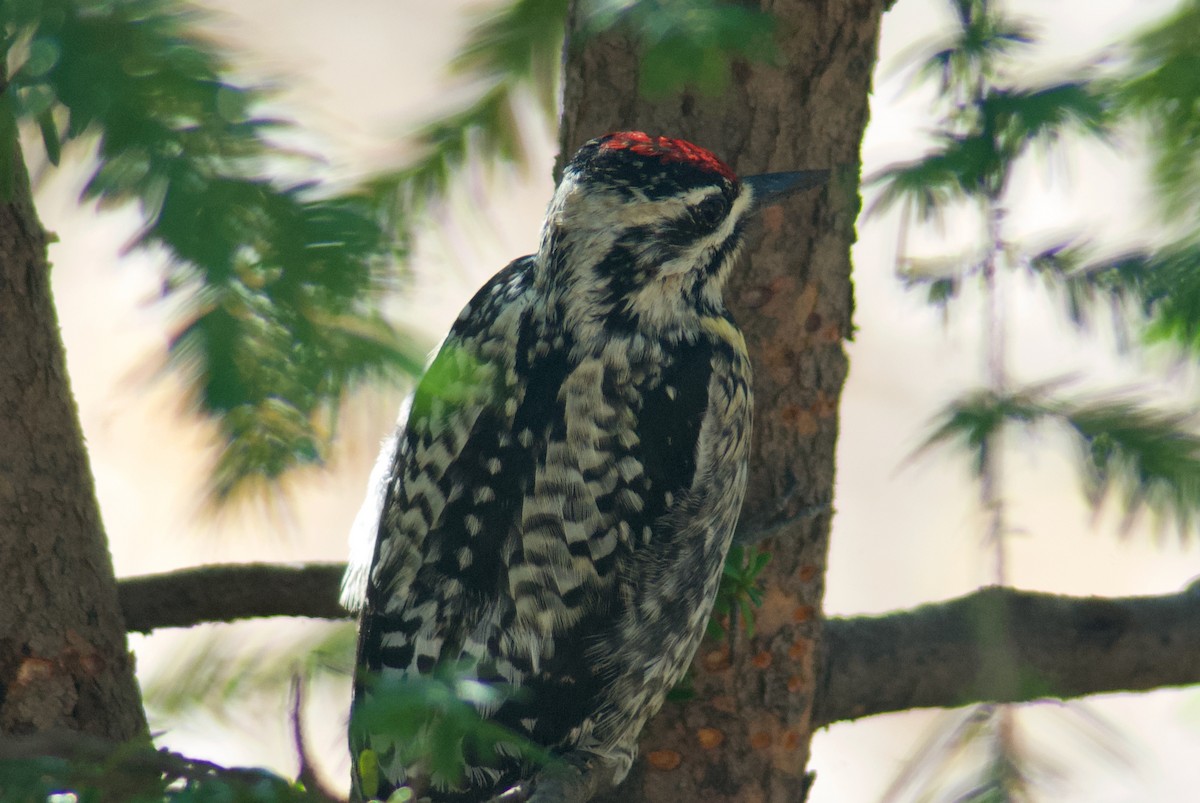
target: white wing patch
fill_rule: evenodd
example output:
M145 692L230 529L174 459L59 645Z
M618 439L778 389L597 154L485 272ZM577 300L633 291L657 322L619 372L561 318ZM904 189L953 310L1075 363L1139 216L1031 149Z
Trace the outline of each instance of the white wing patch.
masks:
M391 436L383 441L380 452L369 476L365 498L352 524L349 535L350 552L347 569L342 581L340 599L341 605L352 612L359 612L365 603L368 578L379 530L380 519L390 480L390 472L395 460L396 451L411 409L414 394L410 394L400 406L396 427Z

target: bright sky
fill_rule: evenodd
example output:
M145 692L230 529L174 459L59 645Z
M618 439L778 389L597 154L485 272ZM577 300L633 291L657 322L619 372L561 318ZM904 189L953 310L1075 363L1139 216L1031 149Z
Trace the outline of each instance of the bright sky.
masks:
M118 573L126 575L219 560L344 560L344 534L357 508L378 441L392 424L399 391L359 399L347 417L333 471L298 479L286 516L243 511L212 522L198 515L195 499L203 482L211 432L184 416L175 382L148 382L162 355L167 335L152 254L119 255L138 225L133 212L103 213L74 206L80 176L65 171L46 182L38 203L44 222L62 238L50 251L63 332ZM902 467L933 411L979 377L978 318L970 301L946 323L891 276L897 222L887 218L861 225L855 253L859 335L851 346L852 370L845 394L827 608L831 614L883 611L968 592L987 577L973 492L953 456ZM278 104L313 132L334 173L348 177L404 157L403 134L459 96L439 72L465 31L467 3L414 0L259 0L254 3L209 0L227 15L214 27L246 56L240 63L249 76L278 78L286 86ZM1118 538L1109 516L1094 527L1063 457L1045 440L1022 449L1010 459L1013 518L1028 533L1012 543L1012 578L1019 587L1098 595L1171 592L1200 574L1198 549L1140 531ZM552 140L533 126L542 162L527 175L472 176L455 195L419 247L411 293L398 312L435 342L468 296L509 259L532 250L551 186ZM1106 698L1089 703L1090 711L1126 729L1126 763L1104 760L1062 733L1064 717L1045 707L1029 715L1050 755L1076 759L1052 799L1066 803L1183 802L1200 786L1200 697L1186 691ZM1081 228L1108 236L1135 236L1147 226L1150 210L1138 156L1076 147L1052 162L1053 182L1035 170L1013 209L1013 235L1034 239ZM810 803L875 801L941 714L918 712L836 726L816 738L811 766L819 776ZM905 93L896 57L946 20L941 1L901 0L885 22L882 60L864 152L867 174L896 159L916 157L928 126L927 98ZM1030 64L1030 76L1054 76L1173 4L1163 0L1065 0L1009 4L1036 21L1047 44ZM1109 357L1104 342L1063 333L1036 287L1014 286L1010 316L1016 375L1029 380L1097 370L1108 384L1123 384L1136 374ZM204 758L295 772L280 713L256 719L253 741L230 743L204 723L177 723L162 742ZM341 739L345 691L318 700L310 738L339 784L345 776ZM181 633L135 641L143 673L162 665L181 644ZM245 645L281 639L297 628L275 623L236 630Z

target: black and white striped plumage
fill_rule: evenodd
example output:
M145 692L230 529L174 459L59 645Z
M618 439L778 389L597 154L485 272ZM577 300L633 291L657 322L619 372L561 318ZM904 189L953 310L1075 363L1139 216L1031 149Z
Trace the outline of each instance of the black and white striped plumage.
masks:
M642 727L687 668L709 615L745 489L752 402L746 347L722 300L722 289L738 250L745 221L765 193L797 180L741 181L709 151L679 140L626 131L590 141L569 163L549 209L538 253L514 261L486 284L463 310L417 389L382 478L383 503L362 606L355 707L370 701L369 677L403 677L466 661L477 679L520 686L525 694L485 714L560 754L585 757L617 783L628 773ZM423 775L420 767L404 767L393 734L352 726L352 754L370 750L380 769L379 797L406 783L434 800L484 800L522 779L518 761L469 768L465 782Z

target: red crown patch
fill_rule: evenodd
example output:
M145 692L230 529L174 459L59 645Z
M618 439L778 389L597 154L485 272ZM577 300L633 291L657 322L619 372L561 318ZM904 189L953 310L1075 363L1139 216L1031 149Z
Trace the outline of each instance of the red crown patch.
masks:
M701 169L716 173L731 181L738 181L737 176L731 168L709 150L682 139L675 139L663 136L651 137L642 131L628 131L609 134L601 145L601 149L614 150L627 150L643 156L656 157L666 163L674 162L691 164Z

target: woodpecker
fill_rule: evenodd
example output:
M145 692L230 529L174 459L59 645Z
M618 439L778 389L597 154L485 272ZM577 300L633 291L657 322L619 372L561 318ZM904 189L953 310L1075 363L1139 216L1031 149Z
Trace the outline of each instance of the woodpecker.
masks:
M446 666L519 692L502 703L479 702L480 712L593 776L592 791L620 783L636 756L638 734L685 672L705 630L745 491L752 408L751 368L742 336L721 297L751 214L786 193L825 181L824 170L740 178L712 152L684 140L627 130L591 140L568 163L548 209L537 253L517 259L489 280L462 311L418 386L376 468L375 488L355 526L373 534L345 583L361 609L354 709L369 706L377 681L426 675ZM352 713L350 736L356 798L384 798L407 784L417 800L482 801L524 782L536 801L560 800L513 755L472 763L455 779L413 764L394 731L360 724Z

